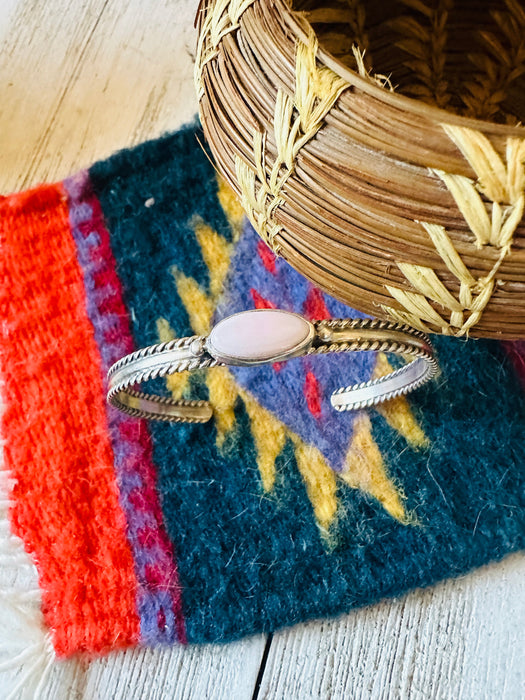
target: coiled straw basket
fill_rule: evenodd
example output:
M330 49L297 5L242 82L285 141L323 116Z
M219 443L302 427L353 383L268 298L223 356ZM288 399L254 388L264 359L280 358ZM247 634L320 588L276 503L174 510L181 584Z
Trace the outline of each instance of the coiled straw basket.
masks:
M202 0L197 19L199 34L196 74L202 124L220 170L239 195L252 223L270 247L323 289L360 310L436 333L525 339L525 128L519 124L525 115L525 10L521 0L334 0L325 2L273 0Z

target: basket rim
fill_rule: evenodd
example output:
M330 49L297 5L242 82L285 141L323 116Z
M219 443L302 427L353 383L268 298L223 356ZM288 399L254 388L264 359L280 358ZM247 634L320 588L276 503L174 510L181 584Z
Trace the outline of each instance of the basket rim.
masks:
M525 139L525 125L512 126L475 118L454 114L443 108L428 104L395 91L388 90L365 78L347 66L319 45L317 52L317 56L325 65L350 84L355 86L367 94L392 106L413 114L431 119L436 122L451 124L484 132L491 132L496 135ZM292 10L291 5L292 0L272 0L271 5L280 4L286 12L285 16L290 30L301 40L307 44L308 36L298 18L302 12ZM305 17L306 22L311 26Z

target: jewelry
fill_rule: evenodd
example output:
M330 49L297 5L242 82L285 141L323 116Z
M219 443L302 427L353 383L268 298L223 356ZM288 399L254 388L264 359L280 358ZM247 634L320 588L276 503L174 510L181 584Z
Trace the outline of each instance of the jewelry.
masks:
M146 381L184 371L190 371L222 365L251 366L284 361L300 356L334 352L378 351L411 357L411 361L385 376L356 385L340 388L331 395L330 401L335 410L340 411L361 409L396 397L414 390L436 375L438 367L429 338L423 333L408 326L375 319L337 319L310 322L298 314L276 309L263 309L237 313L220 321L207 336L196 336L178 339L141 349L117 361L108 372L108 401L117 408L133 416L172 422L207 422L212 416L212 408L207 401L176 400L142 392L134 387Z

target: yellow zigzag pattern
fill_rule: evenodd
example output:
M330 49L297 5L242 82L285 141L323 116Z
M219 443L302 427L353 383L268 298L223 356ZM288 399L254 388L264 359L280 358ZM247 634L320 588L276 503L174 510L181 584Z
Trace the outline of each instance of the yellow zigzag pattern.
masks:
M243 401L250 421L262 486L265 492L272 493L276 480L276 462L288 438L293 444L297 463L321 533L326 535L337 514L338 504L337 492L341 481L352 488L359 489L377 499L391 516L402 522L411 522L404 508L402 491L389 477L380 451L372 437L370 417L363 413L357 420L340 481L317 448L305 442L258 402L252 395L239 385L226 366L209 369L204 375L214 413L217 434L216 441L218 449L224 448L226 438L236 427L234 407L238 399ZM172 271L179 296L187 311L194 333L201 335L209 333L211 321L229 266L234 246L197 218L194 222L194 230L210 275L210 293L206 292L194 279L186 276L176 269ZM379 410L389 424L415 448L424 447L428 442L404 397L383 405ZM239 238L244 214L235 196L221 178L219 184L219 199L234 233L234 241ZM167 378L167 387L174 396L179 399L188 389L188 375L182 374ZM166 319L159 319L157 325L159 340L163 342L175 336ZM379 353L374 375L380 376L392 370L385 355Z

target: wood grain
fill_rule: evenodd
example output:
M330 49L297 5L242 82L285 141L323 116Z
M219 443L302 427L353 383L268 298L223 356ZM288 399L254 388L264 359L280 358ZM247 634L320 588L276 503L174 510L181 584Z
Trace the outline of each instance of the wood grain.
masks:
M159 700L166 698L173 700L230 700L234 698L251 698L256 682L266 639L262 634L247 640L222 646L217 645L178 647L155 649L131 649L91 661L73 660L60 662L55 665L46 685L42 700ZM0 698L5 697L14 681L12 676L5 679L1 677Z
M443 698L491 700L495 698L519 699L525 696L525 651L523 631L525 627L525 563L522 555L515 555L497 565L487 566L473 574L440 584L430 589L416 591L399 600L387 601L347 616L339 621L307 624L274 635L259 696L273 700L289 698L351 698L355 700L401 698L422 700Z
M193 22L195 3L191 0L130 1L125 3L92 0L79 4L60 0L44 3L22 0L1 23L3 38L1 53L0 92L2 103L0 114L0 192L24 189L40 181L59 179L117 150L157 136L192 119L197 110L192 79L193 65L192 52L195 41Z
M193 18L197 0L129 0L125 3L96 0L72 3L67 0L1 0L0 11L0 193L19 190L44 180L56 180L118 149L154 137L191 119L196 110L192 79ZM467 577L348 615L338 621L308 624L274 635L258 697L296 699L390 698L521 699L525 696L523 632L525 625L525 558L516 556ZM42 700L178 699L183 700L251 700L266 641L263 635L234 644L157 650L132 650L92 662L74 661L56 665ZM0 700L12 678L0 684Z

